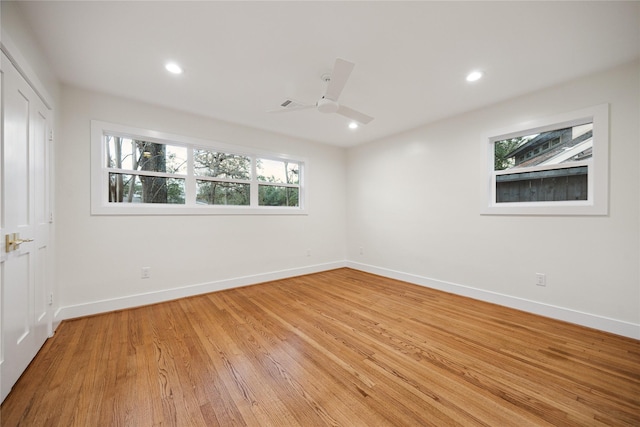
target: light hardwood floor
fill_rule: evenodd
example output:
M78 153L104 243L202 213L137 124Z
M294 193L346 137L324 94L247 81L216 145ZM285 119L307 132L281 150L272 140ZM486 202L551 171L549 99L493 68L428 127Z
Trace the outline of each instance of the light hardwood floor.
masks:
M26 371L1 407L2 426L409 426L525 426L529 425L580 426L640 426L640 341L617 336L348 269L326 272L63 322Z

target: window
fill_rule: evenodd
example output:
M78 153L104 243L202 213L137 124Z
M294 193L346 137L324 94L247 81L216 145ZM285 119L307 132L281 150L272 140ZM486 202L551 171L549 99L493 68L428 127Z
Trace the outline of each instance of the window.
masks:
M113 135L104 134L104 143L106 166L108 173L108 203L148 203L185 204L185 179L187 171L187 147L155 143L143 140Z
M194 149L194 171L196 179L196 204L213 205L250 206L251 175L251 166L252 162L250 157L222 152L203 149Z
M304 160L229 145L96 121L92 121L92 172L91 195L92 214L305 214L303 176L305 165Z
M511 130L496 132L484 139L487 148L488 180L484 187L487 201L482 210L484 214L580 215L606 215L608 211L608 104L541 121Z
M299 202L299 164L294 162L270 160L266 159L257 159L257 178L260 182L258 186L259 190L259 206L296 206Z

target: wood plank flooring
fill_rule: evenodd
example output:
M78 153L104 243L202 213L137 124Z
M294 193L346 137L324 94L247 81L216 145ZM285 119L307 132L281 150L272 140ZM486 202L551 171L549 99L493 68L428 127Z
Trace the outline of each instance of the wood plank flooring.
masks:
M1 407L1 426L453 426L640 426L640 341L625 338L348 269L342 269L63 322L36 357Z

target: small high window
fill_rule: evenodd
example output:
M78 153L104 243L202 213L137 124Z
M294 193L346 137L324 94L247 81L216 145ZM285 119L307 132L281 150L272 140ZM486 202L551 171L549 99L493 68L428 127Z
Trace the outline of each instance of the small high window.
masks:
M608 158L608 106L605 105L541 121L529 127L513 131L497 133L486 138L487 152L491 167L486 191L488 202L483 209L484 214L508 214L563 215L572 214L605 215L608 210L607 192Z

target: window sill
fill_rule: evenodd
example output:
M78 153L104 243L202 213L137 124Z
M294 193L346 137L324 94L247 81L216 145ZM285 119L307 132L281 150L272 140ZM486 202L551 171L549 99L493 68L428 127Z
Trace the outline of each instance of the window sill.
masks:
M91 213L93 215L102 215L106 216L113 215L152 216L159 215L261 215L308 215L307 209L276 207L257 207L217 206L200 206L186 207L182 205L164 206L142 205L135 206L127 205L114 206L111 205L107 206L93 206Z

